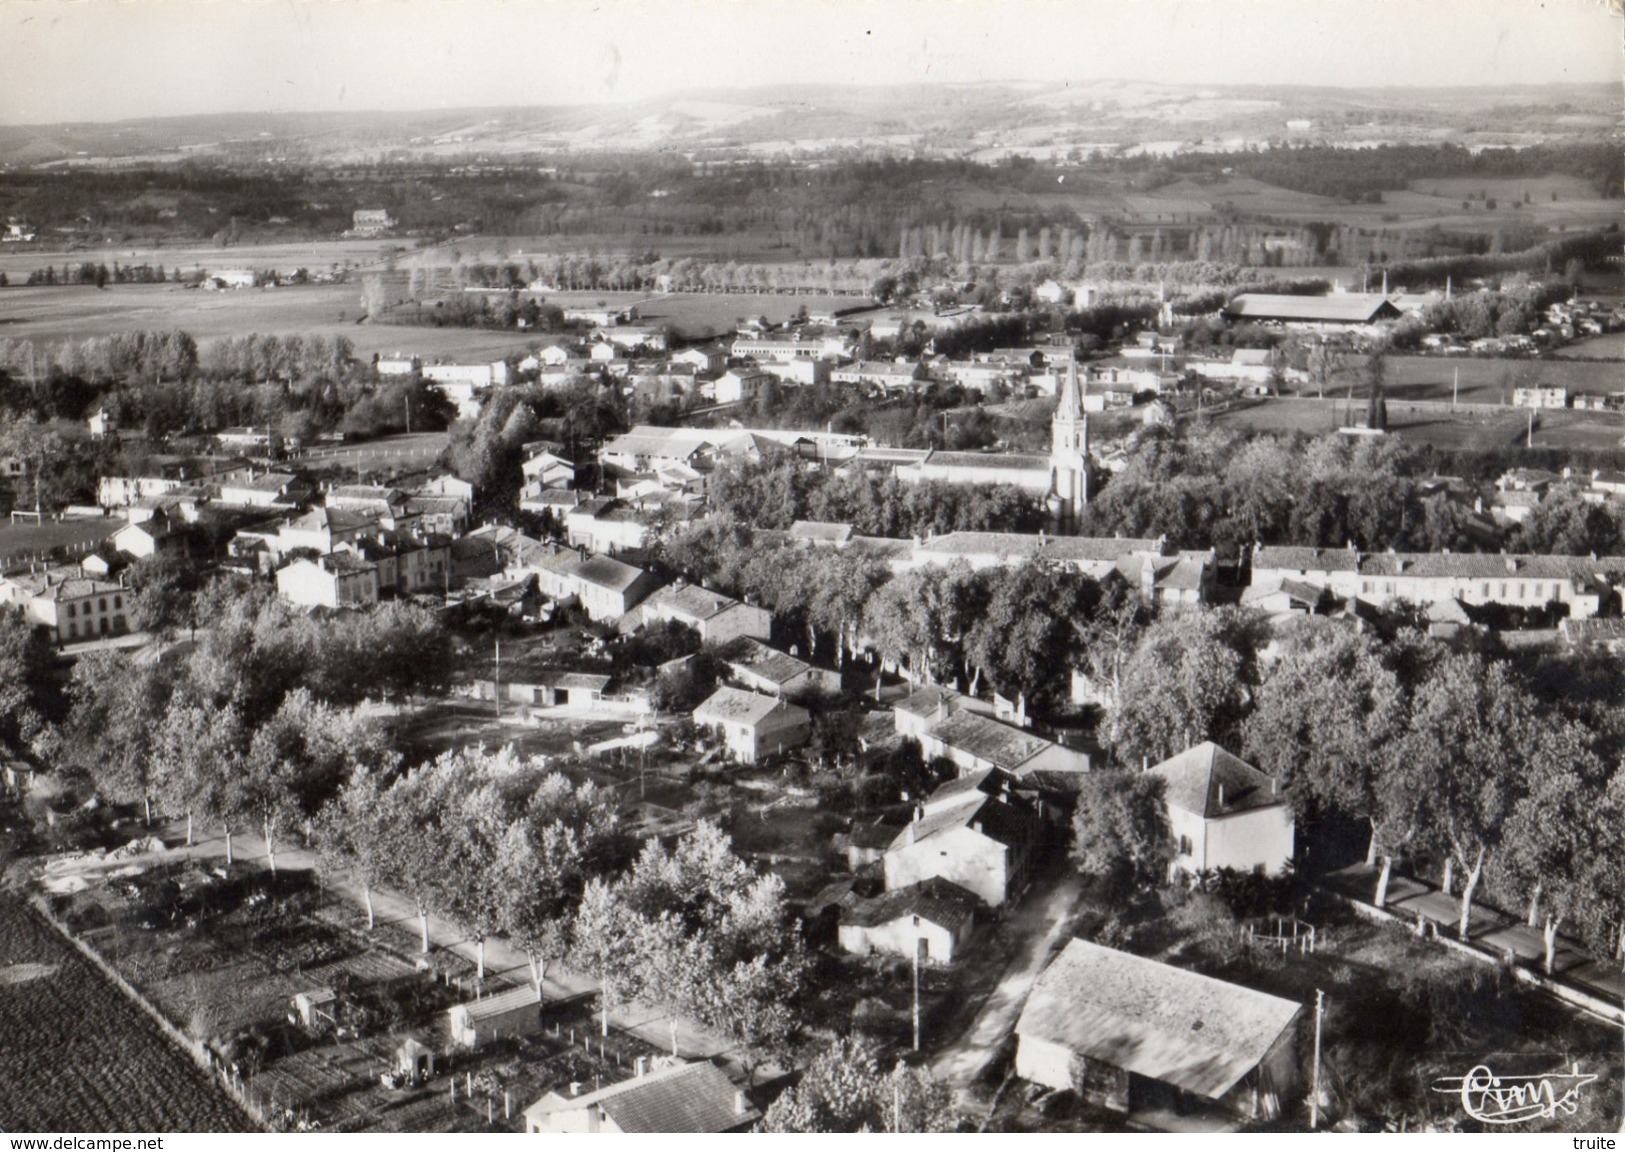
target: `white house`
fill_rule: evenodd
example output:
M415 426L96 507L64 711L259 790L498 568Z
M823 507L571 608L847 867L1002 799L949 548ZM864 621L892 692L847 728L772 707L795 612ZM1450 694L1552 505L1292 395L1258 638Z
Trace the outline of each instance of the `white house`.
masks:
M1195 875L1226 868L1278 875L1291 860L1295 847L1295 824L1291 808L1274 779L1211 742L1204 742L1149 769L1166 782L1165 795L1170 827L1178 848L1173 868Z
M979 897L952 881L936 877L867 900L850 892L840 902L840 918L836 936L842 951L859 955L882 953L912 958L918 953L922 961L951 964L971 935Z
M366 561L353 552L343 551L324 555L315 560L305 559L296 561L278 570L276 576L279 595L300 606L333 608L376 604L379 598L379 575L377 565Z
M740 659L729 661L730 674L749 690L776 697L793 696L802 693L838 693L842 686L839 672L816 667L800 659L754 640L749 640L749 652Z
M786 751L805 743L810 733L810 714L805 710L772 697L728 687L721 687L692 712L695 726L711 728L718 732L731 753L745 763L754 763L766 756Z
M89 577L78 567L47 570L42 573L20 573L0 578L0 602L19 606L28 622L48 629L54 641L60 644L128 632L126 590L121 584Z
M766 384L775 378L769 373L758 369L736 368L722 373L714 383L714 400L720 404L733 403L755 398Z
M526 483L538 483L544 488L566 488L575 484L576 466L570 461L551 452L543 451L522 462L521 469Z
M1041 818L1022 797L1000 790L992 796L977 786L985 779L980 777L967 783L965 779L947 782L916 810L915 818L896 834L883 859L886 890L892 891L940 877L962 886L988 905L997 907L1018 896L1029 883L1031 860L1041 838Z
M618 619L644 599L659 585L657 579L643 570L606 556L598 555L577 561L559 574L560 583L576 596L589 617L595 621Z
M664 622L676 621L694 629L704 643L721 644L740 636L747 636L764 641L770 639L772 616L768 611L756 606L744 604L727 596L693 584L668 587L653 595L641 608L645 624L657 620Z

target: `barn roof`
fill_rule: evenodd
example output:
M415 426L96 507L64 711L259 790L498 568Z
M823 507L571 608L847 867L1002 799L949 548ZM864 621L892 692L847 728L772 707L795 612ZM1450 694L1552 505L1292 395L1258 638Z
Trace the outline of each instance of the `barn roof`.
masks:
M1303 296L1245 293L1233 298L1224 311L1235 317L1255 319L1274 319L1305 322L1368 323L1383 319L1398 319L1402 312L1382 295L1349 293L1320 296Z
M1083 1056L1210 1098L1221 1098L1260 1063L1302 1010L1293 1002L1074 938L1036 980L1017 1026L1017 1035L1066 1047Z

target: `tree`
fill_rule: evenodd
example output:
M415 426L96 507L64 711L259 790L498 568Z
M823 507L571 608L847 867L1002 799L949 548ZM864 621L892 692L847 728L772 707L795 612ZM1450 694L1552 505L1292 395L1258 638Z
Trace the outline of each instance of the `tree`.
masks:
M1473 655L1444 658L1415 693L1409 726L1399 745L1398 768L1388 784L1417 814L1411 822L1446 856L1443 890L1452 895L1454 867L1465 871L1458 933L1468 940L1472 902L1489 857L1501 844L1504 821L1522 794L1534 764L1542 754L1542 744L1560 735L1535 712L1529 693L1502 663L1487 663Z
M761 1125L764 1131L777 1133L898 1132L948 1132L958 1127L950 1090L932 1080L927 1071L898 1064L891 1074L882 1074L877 1046L864 1038L841 1037L813 1058L794 1087L787 1089L769 1108Z
M1158 621L1149 627L1124 667L1122 697L1115 750L1126 765L1141 761L1158 762L1207 739L1235 747L1239 725L1251 701L1251 668L1253 653L1243 615L1225 609L1188 613Z
M1347 356L1340 345L1319 339L1311 348L1307 356L1308 371L1317 388L1317 398L1325 399L1327 387L1335 382L1347 369Z
M1123 679L1129 661L1150 621L1150 613L1140 593L1114 571L1102 584L1102 601L1084 630L1082 667L1093 686L1095 696L1103 713L1102 741L1109 746L1115 746L1121 737L1120 727Z
M375 927L375 912L372 896L373 890L388 870L388 852L385 795L387 788L386 778L394 765L372 768L359 764L335 797L322 809L317 829L321 862L329 869L347 868L353 872L361 884L369 931Z
M62 705L55 672L55 655L44 631L36 629L18 615L0 616L0 740L12 752L46 756L55 750L57 736L54 724Z
M196 573L190 561L182 551L173 549L158 552L139 561L130 568L129 580L136 593L131 597L130 622L134 629L151 633L161 638L167 638L193 621L193 598L196 588Z
M103 651L84 654L76 663L69 686L73 704L64 733L67 754L88 772L100 793L116 803L137 803L143 806L145 823L152 824L152 800L159 781L155 752L156 718L165 715L171 684L157 664L137 664L120 652Z
M568 949L568 916L571 903L577 899L588 877L606 872L618 852L619 836L614 809L590 781L577 787L560 773L545 776L532 793L522 818L508 831L509 842L501 854L501 876L496 880L505 896L499 920L501 930L525 950L540 998L548 962Z
M1121 892L1159 884L1166 879L1168 866L1175 854L1164 795L1165 780L1155 774L1103 769L1083 778L1073 821L1072 859L1082 871L1101 877L1110 890Z
M611 1005L629 1002L641 994L644 971L642 962L642 920L611 884L601 878L593 878L585 887L570 927L568 959L571 966L592 976L600 984L601 1034L608 1036L608 1016Z
M986 671L1000 691L1017 699L1019 712L1024 714L1029 699L1047 705L1061 682L1055 671L1075 666L1082 651L1085 628L1101 600L1099 584L1071 567L1030 561L1005 572L989 586L962 582L960 614L972 620L966 635L966 657L975 667Z
M196 695L188 685L173 695L158 726L153 752L159 792L170 811L183 811L187 818L187 844L192 845L195 818L218 820L224 828L227 863L233 863L233 829L242 813L241 763L244 735L242 717L234 704L219 705Z
M444 895L445 852L450 839L446 823L456 810L459 798L469 782L463 777L462 765L450 754L399 776L378 798L376 831L382 876L413 900L420 924L420 951L429 953L428 915Z
M1279 781L1292 801L1300 821L1330 809L1371 825L1367 864L1374 864L1381 840L1382 791L1394 747L1405 726L1405 700L1398 676L1383 663L1381 648L1369 638L1342 628L1305 627L1289 636L1258 690L1256 707L1243 726L1243 752L1253 763Z
M307 689L300 688L288 694L274 715L253 733L242 766L241 790L244 806L260 825L272 874L276 871L275 854L281 830L292 820L312 821L343 784L371 742L363 725L313 699Z
M1504 870L1510 879L1530 892L1528 927L1538 926L1543 912L1544 968L1549 976L1553 970L1558 932L1565 921L1595 911L1590 889L1597 855L1607 853L1606 837L1596 815L1605 809L1607 780L1600 761L1581 747L1560 758L1549 758L1507 817L1504 839L1507 849Z

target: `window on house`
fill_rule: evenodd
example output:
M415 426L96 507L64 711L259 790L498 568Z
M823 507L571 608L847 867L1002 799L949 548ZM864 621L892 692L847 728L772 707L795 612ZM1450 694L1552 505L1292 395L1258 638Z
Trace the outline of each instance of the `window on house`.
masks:
M99 600L99 611L103 613L107 612L108 604L107 599L104 597Z
M1503 582L1499 586L1500 598L1504 600L1507 598L1508 592L1508 587L1507 583Z
M70 603L66 608L66 614L69 619L73 618L76 614L76 606Z
M69 639L73 639L77 637L77 625L73 623L69 623L67 636L68 635Z
M1179 839L1179 852L1183 855L1192 855L1194 848L1193 843L1189 837L1182 835Z
M114 595L114 606L117 611L122 609L122 595Z

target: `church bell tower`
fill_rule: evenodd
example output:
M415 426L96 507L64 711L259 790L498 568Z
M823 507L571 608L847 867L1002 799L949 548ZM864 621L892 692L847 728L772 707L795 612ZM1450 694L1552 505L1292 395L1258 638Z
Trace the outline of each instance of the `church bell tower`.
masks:
M1052 424L1051 485L1048 502L1051 512L1063 521L1072 521L1080 515L1089 498L1088 481L1088 423L1076 361L1069 363Z

